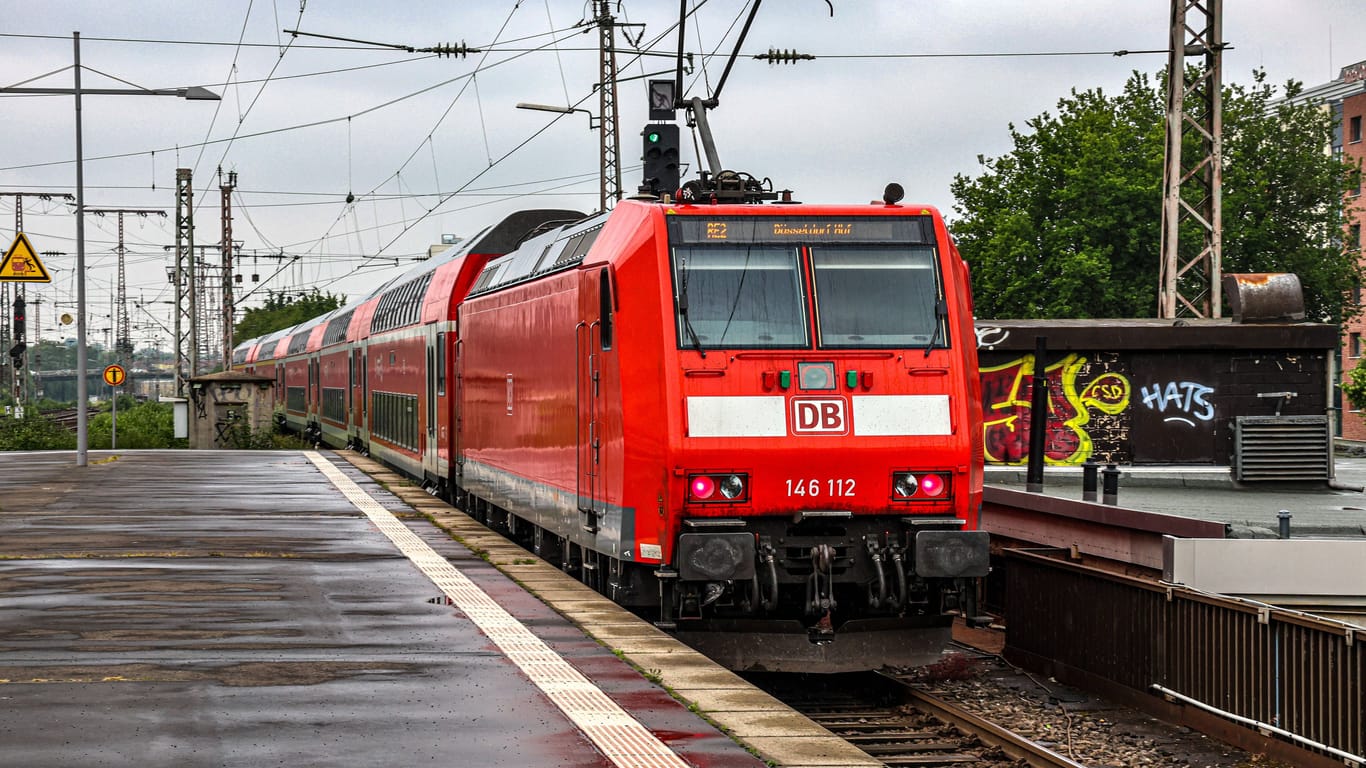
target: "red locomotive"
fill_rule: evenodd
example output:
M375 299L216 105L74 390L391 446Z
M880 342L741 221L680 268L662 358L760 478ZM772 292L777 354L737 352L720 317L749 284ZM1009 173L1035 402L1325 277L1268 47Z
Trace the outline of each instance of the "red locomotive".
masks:
M948 640L953 608L971 615L972 581L987 572L987 534L977 530L982 488L982 416L967 272L935 208L900 204L891 193L880 204L829 205L629 200L588 219L566 211L525 211L395 280L357 304L238 349L239 366L278 373L289 425L328 445L357 447L418 478L466 510L734 669L841 671L932 662Z

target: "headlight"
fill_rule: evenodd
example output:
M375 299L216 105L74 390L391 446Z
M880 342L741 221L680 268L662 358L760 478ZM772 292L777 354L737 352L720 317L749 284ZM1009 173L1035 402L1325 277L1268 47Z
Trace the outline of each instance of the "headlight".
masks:
M894 500L910 500L927 501L947 499L950 495L951 474L935 472L914 473L910 472L895 472L892 476L892 491Z
M903 498L909 498L915 495L919 487L918 481L915 475L908 473L895 473L893 480L893 486L896 496Z
M720 484L720 492L725 498L733 500L743 497L745 488L744 480L738 475L732 474L725 478Z
M720 473L695 474L688 477L688 501L695 502L724 503L748 501L748 476L743 473L720 472Z

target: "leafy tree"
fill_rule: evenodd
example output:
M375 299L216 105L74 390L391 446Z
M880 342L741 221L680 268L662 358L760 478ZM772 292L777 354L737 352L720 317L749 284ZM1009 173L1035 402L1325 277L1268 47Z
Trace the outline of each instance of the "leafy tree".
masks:
M294 295L285 292L275 293L270 291L264 305L258 308L250 308L245 311L242 321L235 327L234 338L240 341L253 338L296 325L306 320L336 309L342 305L344 297L322 292L315 288L311 292Z
M975 178L959 174L951 185L960 218L951 226L961 252L972 267L976 309L982 318L1151 317L1157 314L1164 141L1165 79L1135 72L1115 97L1096 89L1072 93L1058 102L1058 115L1046 113L1027 121L1027 132L1009 126L1015 149L1000 158L983 159L984 173ZM1332 115L1315 105L1279 102L1263 71L1256 71L1253 86L1228 86L1224 92L1223 265L1224 272L1294 272L1301 278L1309 318L1337 322L1355 311L1345 292L1362 278L1355 251L1343 239L1343 194L1358 187L1359 169L1326 153L1333 131ZM1298 96L1302 87L1293 81L1284 86L1286 97Z
M1355 409L1366 409L1366 365L1359 365L1342 376L1341 391Z

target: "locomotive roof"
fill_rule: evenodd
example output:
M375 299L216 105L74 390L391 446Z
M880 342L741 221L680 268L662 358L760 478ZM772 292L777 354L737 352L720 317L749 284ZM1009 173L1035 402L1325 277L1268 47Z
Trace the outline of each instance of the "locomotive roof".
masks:
M528 239L515 250L490 262L484 269L470 293L471 296L486 292L545 273L574 266L581 263L610 213L602 213L578 221L555 227Z

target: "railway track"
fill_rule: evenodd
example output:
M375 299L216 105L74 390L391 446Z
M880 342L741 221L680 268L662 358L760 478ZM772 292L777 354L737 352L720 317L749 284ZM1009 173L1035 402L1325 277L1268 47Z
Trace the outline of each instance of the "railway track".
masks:
M69 408L42 412L44 417L69 430L75 430L77 426L78 416L78 410L75 408Z
M891 768L931 766L1031 766L1035 768L1084 768L1081 764L935 697L898 677L873 673L832 676L748 675L752 682Z

